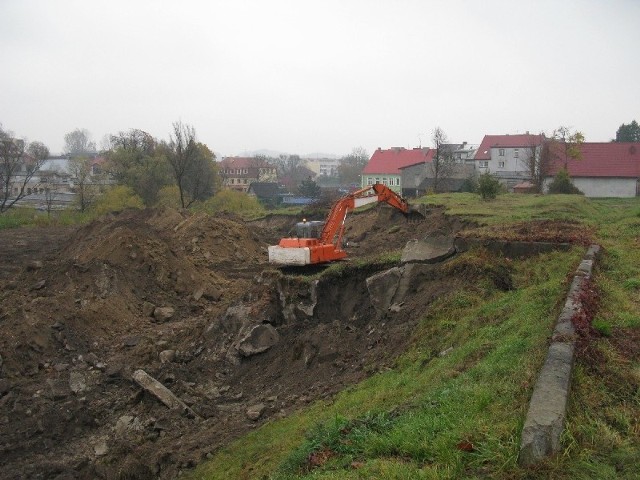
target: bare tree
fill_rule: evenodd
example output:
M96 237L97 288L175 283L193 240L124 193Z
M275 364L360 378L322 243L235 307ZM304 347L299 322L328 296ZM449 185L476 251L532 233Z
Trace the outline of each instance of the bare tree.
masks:
M360 176L363 170L369 161L369 156L366 150L360 146L356 148L353 148L351 153L345 156L340 158L338 168L338 174L340 178L340 182L344 185L349 184L360 184Z
M83 212L87 210L90 205L94 202L98 194L98 190L97 186L93 184L91 176L91 160L87 157L78 156L69 160L68 166L69 172L73 179L75 193L78 195L77 200L78 208Z
M58 191L52 183L48 184L45 188L44 198L45 206L48 218L50 218L53 206L58 198Z
M34 176L41 168L49 154L47 147L39 141L28 144L23 140L14 138L11 133L2 129L0 124L0 213L5 212L17 202L29 194L27 186Z
M175 180L179 190L180 200L182 208L188 208L194 201L206 199L212 195L216 182L217 170L214 163L215 155L206 145L197 142L195 130L192 126L186 125L181 122L175 122L168 146L168 160Z
M440 127L436 127L433 132L432 137L433 146L435 151L433 158L430 164L431 175L433 179L433 188L435 192L439 192L445 180L452 176L455 166L455 160L451 146L447 146L448 140L446 135Z
M544 132L537 136L532 136L529 144L525 149L525 154L524 163L528 170L531 182L535 187L536 193L542 193L544 180L549 174L553 158L551 153L550 142L546 140Z
M65 153L72 155L80 155L95 152L96 148L95 142L90 141L90 133L87 129L77 129L64 135L65 145Z

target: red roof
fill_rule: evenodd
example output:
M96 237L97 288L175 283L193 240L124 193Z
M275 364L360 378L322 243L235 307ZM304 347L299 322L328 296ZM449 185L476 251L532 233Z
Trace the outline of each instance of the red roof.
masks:
M433 160L432 159L435 151L428 148L422 148L406 149L402 147L394 147L387 150L377 149L363 170L362 174L392 174L401 175L400 168Z
M578 160L569 159L566 163L570 177L625 177L636 178L640 177L640 142L585 143L579 146L583 157ZM563 143L557 143L552 147L555 154L555 160L550 170L550 175L555 175L559 169L563 168L565 161Z
M491 148L497 147L510 148L523 148L530 147L533 145L540 145L543 140L543 135L539 134L518 134L514 135L485 135L481 144L476 153L474 160L491 160Z

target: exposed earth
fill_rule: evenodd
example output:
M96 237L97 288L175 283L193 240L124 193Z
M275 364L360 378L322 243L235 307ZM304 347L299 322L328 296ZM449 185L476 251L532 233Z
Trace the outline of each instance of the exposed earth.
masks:
M367 286L366 279L393 266L374 261L328 278L283 272L268 265L266 247L291 231L296 218L277 215L246 223L232 216L217 217L166 210L145 210L109 215L84 227L51 229L25 228L0 231L0 468L1 479L67 479L80 478L131 479L173 478L205 459L207 455L268 420L287 415L317 399L330 399L336 392L389 365L406 348L415 325L434 298L484 274L500 288L509 288L508 271L465 270L462 264L447 269L440 264L415 267L402 292L402 300L389 310ZM429 209L423 222L409 224L402 215L384 205L349 217L345 234L352 260L402 248L409 240L458 233L466 224L445 216L440 208ZM170 409L131 378L140 369L169 389L186 408Z

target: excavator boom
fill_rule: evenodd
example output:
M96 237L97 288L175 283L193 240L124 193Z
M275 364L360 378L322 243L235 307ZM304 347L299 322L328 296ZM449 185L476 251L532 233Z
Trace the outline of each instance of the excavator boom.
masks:
M409 212L409 205L402 197L386 186L381 184L373 184L347 195L336 202L331 209L319 236L310 238L302 237L284 238L280 240L279 245L269 247L269 262L280 265L305 265L329 262L346 258L346 253L342 248L342 240L346 217L349 212L355 208L371 203L385 202L406 214Z

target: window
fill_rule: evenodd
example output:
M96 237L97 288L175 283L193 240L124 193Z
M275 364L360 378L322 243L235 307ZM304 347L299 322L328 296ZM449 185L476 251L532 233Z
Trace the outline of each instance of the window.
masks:
M247 180L245 177L244 182L245 186L247 184Z
M504 168L505 164L505 162L504 161L500 161L499 163L498 161L498 167L500 168Z
M488 161L480 161L479 164L479 168L488 168Z
M378 177L375 178L375 183L380 183L380 178Z
M373 183L373 179L372 177L368 177L367 180L367 185L372 185Z
M519 149L515 148L517 149L514 149L514 158L518 158L519 156Z
M400 178L398 178L400 177L396 178L396 186L399 186L400 184Z
M387 185L387 178L385 177L383 177L383 184L386 185Z
M234 184L234 179L232 179L234 178L230 179L230 183L233 184Z
M499 156L504 156L505 154L505 149L499 149Z

